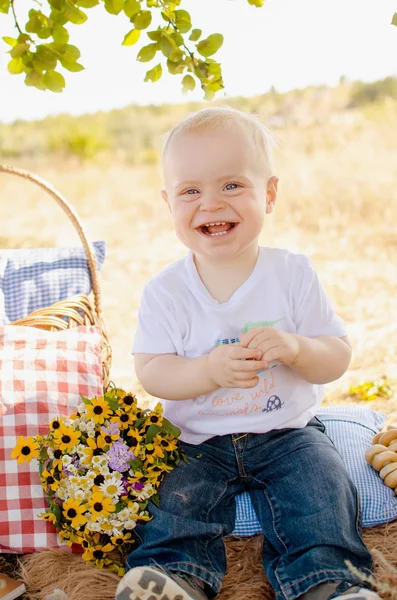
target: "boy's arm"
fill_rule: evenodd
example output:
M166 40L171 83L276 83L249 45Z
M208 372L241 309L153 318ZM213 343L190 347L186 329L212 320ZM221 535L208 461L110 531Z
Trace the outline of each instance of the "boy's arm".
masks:
M134 361L136 374L145 391L155 397L171 400L184 400L215 391L219 387L208 374L207 364L209 355L205 355L198 358L188 358L180 357L174 354L135 354Z
M308 382L315 384L325 384L336 380L342 376L348 368L351 358L351 347L347 337L342 338L326 336L322 336L311 338L300 335L289 334L294 337L298 344L298 354L296 359L293 363L289 365L292 369Z
M136 374L143 387L150 395L169 400L186 400L210 393L221 387L242 388L251 388L258 384L258 371L265 367L265 363L260 360L262 353L259 349L252 349L242 348L237 344L219 346L209 353L197 358L186 358L171 354L147 354L139 353L135 354L135 368Z

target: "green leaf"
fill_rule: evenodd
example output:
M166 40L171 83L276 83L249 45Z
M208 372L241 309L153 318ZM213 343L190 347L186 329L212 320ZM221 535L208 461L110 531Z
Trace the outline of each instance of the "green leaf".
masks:
M141 62L147 62L153 59L156 53L158 48L157 43L153 43L146 46L142 47L137 56L137 60Z
M20 74L25 71L25 67L20 57L16 58L12 58L10 62L8 64L8 70L10 74Z
M198 41L202 34L202 30L200 29L193 29L190 36L189 35L189 40L193 41L194 42Z
M397 13L394 13L391 24L397 26Z
M50 91L57 92L62 92L65 86L65 81L63 75L55 71L47 71L43 77L43 82L47 87Z
M173 62L168 59L167 62L167 66L169 73L174 74L182 74L184 71L186 67L185 63L182 62L180 63Z
M71 23L76 24L82 24L87 21L87 15L82 11L75 6L71 0L65 0L64 15Z
M10 6L10 0L0 0L0 13L8 14Z
M105 395L104 398L104 399L108 404L112 411L116 412L118 410L119 406L119 404L118 399L109 395ZM75 63L73 64L77 64L79 63Z
M47 39L52 36L52 27L48 27L41 29L37 34L40 39Z
M73 45L67 44L53 43L49 45L52 50L61 58L61 57L69 61L74 62L80 58L81 54L79 49ZM90 400L85 398L81 396L83 402L90 403Z
M164 418L163 417L163 422L162 429L166 432L172 435L176 438L180 437L181 431L178 427L171 423L168 419Z
M194 79L191 75L185 75L182 81L183 88L183 92L186 93L189 91L193 91L196 87L196 83Z
M58 24L55 24L53 28L53 36L54 42L59 43L66 44L69 40L69 34L66 28Z
M99 4L99 0L75 0L75 4L78 6L80 6L83 8L91 8Z
M136 458L136 459L132 461L128 461L128 463L134 471L138 470L143 466L143 462L140 459Z
M12 58L17 58L29 51L29 45L25 43L17 43L12 49L10 52Z
M175 13L175 25L179 32L183 33L187 33L191 28L192 26L190 14L185 10L176 10Z
M125 13L127 17L131 19L134 15L141 11L141 3L137 0L126 0L124 6L124 13Z
M3 41L12 47L13 47L18 43L17 39L5 36L1 38L3 39Z
M150 11L144 11L146 10L142 11L141 11L135 15L132 19L133 22L136 28L142 30L146 29L151 23L152 19L152 15Z
M164 32L160 29L157 30L149 32L147 32L147 36L153 41L159 42L161 40L163 33Z
M52 71L56 68L57 62L57 58L52 51L44 45L38 45L36 51L33 57L34 62L38 61L42 65L44 69Z
M108 13L115 15L117 15L123 10L124 6L124 0L105 0L105 8Z
M170 37L166 35L164 35L161 40L160 44L160 48L164 56L168 58L173 50L177 49L176 48L172 39L168 38Z
M67 70L71 72L79 72L83 70L84 70L84 66L79 63L67 60L68 59L61 58L59 59L63 67ZM114 410L118 410L116 409L111 409ZM112 408L112 406L109 407Z
M160 506L160 501L159 494L157 493L152 496L151 496L150 500L158 507Z
M265 0L248 0L248 3L253 6L258 7L262 7L264 4Z
M138 42L138 41L140 37L140 30L135 28L130 31L130 32L126 34L122 43L123 46L131 46Z
M184 44L184 40L183 36L179 33L174 31L174 32L170 34L170 35L172 39L178 47L183 45Z
M31 71L26 75L25 80L25 84L28 86L37 87L42 84L42 76L41 74L36 72L37 71Z
M151 425L148 430L146 436L146 443L152 443L153 440L156 435L161 431L161 427L157 425Z
M199 42L197 46L197 50L202 56L207 57L211 56L219 50L223 43L224 38L222 34L216 34L212 34L207 38Z
M170 55L169 54L169 59L171 62L175 62L178 63L182 62L185 56L185 53L181 50L179 48L177 49L172 51Z

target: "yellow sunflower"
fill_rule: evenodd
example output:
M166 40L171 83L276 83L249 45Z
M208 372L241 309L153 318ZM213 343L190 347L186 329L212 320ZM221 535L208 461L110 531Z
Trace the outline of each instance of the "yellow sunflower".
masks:
M123 534L121 532L119 535L113 536L111 538L111 542L115 547L119 547L127 543L130 544L135 542L132 538L132 534L128 532Z
M31 459L38 458L40 453L38 444L32 436L25 438L23 435L18 438L17 444L14 448L11 453L11 458L17 459L18 464L22 464L25 462L31 462Z
M119 400L119 402L124 411L128 412L136 410L137 400L135 395L131 394L126 394L124 397Z
M58 448L52 452L54 457L52 461L52 465L53 469L59 469L61 472L63 468L62 457L63 455L62 450Z
M46 512L38 515L36 515L40 518L55 525L57 521L55 514Z
M50 426L50 432L55 432L61 427L62 421L65 419L63 418L54 418L50 423L49 428Z
M178 440L171 435L168 439L160 436L161 435L157 435L156 437L155 435L153 442L158 445L162 447L165 450L170 452L177 449L178 445Z
M118 409L115 414L116 416L113 417L109 420L114 423L117 423L120 430L125 430L129 428L130 424L130 415L122 409Z
M56 479L55 479L53 470L49 472L45 469L44 469L40 478L43 486L48 487L53 491L57 491L59 487L60 483L60 481Z
M97 444L103 444L102 448L106 446L110 447L112 446L114 441L116 441L120 438L120 434L118 433L109 433L110 430L107 431L102 428L100 432L100 434L97 439Z
M158 445L151 444L147 444L145 447L145 457L146 461L152 464L155 462L156 458L163 458L164 454L164 450Z
M73 528L78 529L87 523L87 518L83 515L87 510L87 506L81 503L72 498L70 498L63 503L63 516L70 521Z
M61 424L60 428L55 431L54 438L57 443L58 447L61 451L68 452L72 450L79 442L81 432L75 430L71 427L66 426Z
M90 545L85 551L82 557L86 562L92 562L99 568L103 568L104 564L104 560L107 554L113 550L114 550L114 546L109 543L105 544L99 544L94 545Z
M104 496L106 495L102 492L98 491L93 493L91 498L88 501L91 509L92 519L93 522L96 522L100 516L106 517L115 511L116 507L112 502L112 499Z
M109 405L102 397L93 399L89 404L86 405L86 410L87 418L93 420L95 424L99 424L102 425L106 419L110 418L112 411Z

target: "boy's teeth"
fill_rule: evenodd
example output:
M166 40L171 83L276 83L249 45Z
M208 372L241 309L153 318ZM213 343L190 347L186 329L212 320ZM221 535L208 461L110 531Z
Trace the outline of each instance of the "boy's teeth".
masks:
M229 232L225 231L224 232L220 232L209 234L212 236L218 236L225 235Z

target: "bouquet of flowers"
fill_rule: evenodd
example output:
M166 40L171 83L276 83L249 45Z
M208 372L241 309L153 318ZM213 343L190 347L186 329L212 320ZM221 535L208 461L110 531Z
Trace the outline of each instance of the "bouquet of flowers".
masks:
M121 576L124 572L122 556L130 551L133 543L132 531L138 523L152 519L147 509L149 498L158 505L158 488L165 474L171 471L185 455L179 447L178 437L181 431L163 417L161 403L153 409L141 410L134 395L113 387L106 390L103 396L91 399L83 398L76 413L67 418L56 418L51 421L47 436L20 437L11 455L20 463L34 459L38 460L42 485L49 505L47 512L38 516L58 527L60 538L68 545L79 544L83 547L83 560L101 568L106 566Z

